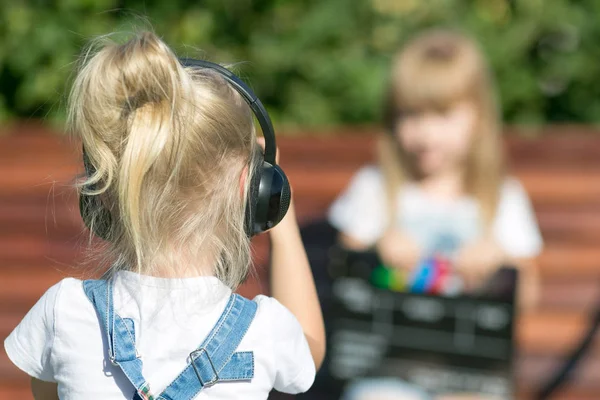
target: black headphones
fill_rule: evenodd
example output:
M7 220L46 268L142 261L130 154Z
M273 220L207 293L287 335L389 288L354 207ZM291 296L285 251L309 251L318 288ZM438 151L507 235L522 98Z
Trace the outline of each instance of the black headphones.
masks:
M274 227L283 219L289 208L291 197L290 185L284 172L276 163L276 143L274 130L269 115L261 102L247 85L229 70L217 64L207 61L185 58L179 60L184 67L213 70L223 77L242 97L250 107L259 123L265 140L265 147L264 152L257 150L255 162L255 168L251 176L245 214L245 228L248 236L260 234ZM112 218L110 210L105 207L98 195L89 195L81 193L79 205L82 218L87 227L98 236L108 240L112 224ZM83 161L86 173L88 177L94 174L96 170L83 148ZM88 189L95 190L94 184Z

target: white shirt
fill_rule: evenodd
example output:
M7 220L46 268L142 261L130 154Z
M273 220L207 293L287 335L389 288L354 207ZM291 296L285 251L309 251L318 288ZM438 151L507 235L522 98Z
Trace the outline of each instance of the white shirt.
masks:
M95 310L85 294L80 280L67 277L46 292L5 341L6 352L14 364L31 376L44 381L57 382L59 397L64 400L94 399L111 400L133 399L134 389L119 368L106 361L107 347ZM136 345L142 357L144 375L156 397L186 367L189 353L198 347L216 323L228 301L232 291L215 277L205 277L178 279L166 279L139 275L131 272L120 272L116 275L114 290L115 311L123 318L132 318L135 324ZM305 337L297 319L275 299L260 295L255 298L258 304L257 314L236 351L254 351L254 378L250 381L218 383L201 391L194 399L266 399L272 388L288 393L307 392L315 379L315 366Z
M479 205L474 198L467 196L451 201L441 200L423 192L416 184L406 184L401 189L397 198L397 214L396 227L409 235L427 252L436 247L436 241L442 236L451 237L457 248L482 236L483 228ZM372 165L362 168L355 176L347 189L334 203L329 212L329 221L337 229L368 246L373 245L383 234L388 225L385 184L380 170ZM493 234L497 242L508 256L518 258L527 258L537 256L541 251L543 243L531 204L524 189L516 179L508 178L502 186L499 203L493 225Z

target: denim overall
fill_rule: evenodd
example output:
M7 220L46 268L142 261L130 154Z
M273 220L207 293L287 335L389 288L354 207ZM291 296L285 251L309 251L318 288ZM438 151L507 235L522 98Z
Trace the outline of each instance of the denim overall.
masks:
M257 310L257 304L236 294L232 294L226 307L216 324L198 349L191 352L188 365L166 389L157 396L152 394L148 383L142 375L142 361L136 349L133 319L120 317L114 310L112 282L105 280L87 280L82 283L84 291L96 310L108 344L108 354L111 363L119 367L136 389L132 400L191 400L204 388L219 382L250 380L254 375L254 361L253 352L235 352L251 323Z

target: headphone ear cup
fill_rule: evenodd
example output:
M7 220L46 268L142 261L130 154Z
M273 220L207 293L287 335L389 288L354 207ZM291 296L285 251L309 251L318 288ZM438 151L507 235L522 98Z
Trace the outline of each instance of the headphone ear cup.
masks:
M109 211L104 206L98 196L93 196L82 194L80 194L79 201L79 207L81 216L84 223L94 234L104 240L108 240L110 234L112 223L112 217Z
M252 233L254 235L262 233L274 227L283 219L289 208L291 197L291 189L287 177L280 167L267 162L263 162L258 174L260 179L258 183L258 199L256 203Z
M287 177L283 170L277 165L272 167L276 170L273 179L272 188L276 189L271 193L279 193L278 206L274 203L275 208L273 209L273 213L270 218L275 227L286 215L291 202L291 188Z
M112 225L112 217L110 211L103 205L101 200L98 195L87 195L80 192L79 203L80 214L85 225L89 229L97 236L107 241L108 239ZM91 163L84 147L82 152L84 168L85 168L86 177L92 176L96 171L95 167ZM94 190L95 185L92 185L89 189Z
M257 209L259 197L259 192L261 177L262 155L258 154L256 160L248 189L248 193L245 212L245 228L246 234L250 237L256 234L255 229L255 224L257 216ZM259 155L261 159L258 159Z

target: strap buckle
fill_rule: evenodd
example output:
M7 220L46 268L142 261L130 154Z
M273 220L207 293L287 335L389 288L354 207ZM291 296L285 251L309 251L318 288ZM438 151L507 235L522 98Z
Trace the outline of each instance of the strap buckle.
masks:
M199 380L203 387L210 386L214 384L219 380L219 376L211 358L206 349L202 347L198 349L191 352L190 355L191 364ZM195 361L200 358L204 353L214 374L214 378L206 382L202 380L200 372L195 364Z

